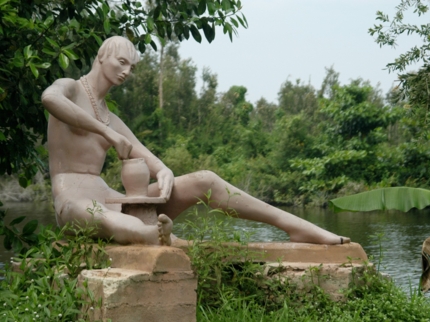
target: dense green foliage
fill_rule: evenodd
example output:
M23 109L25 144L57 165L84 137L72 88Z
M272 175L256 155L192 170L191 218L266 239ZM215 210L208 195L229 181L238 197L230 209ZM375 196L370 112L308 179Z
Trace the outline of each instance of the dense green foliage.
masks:
M73 74L80 74L86 71L103 40L112 35L126 35L143 53L149 45L156 50L157 40L163 44L169 39L186 40L191 38L201 43L203 33L209 42L214 40L216 27L220 26L231 39L239 25L246 27L247 23L243 15L237 15L242 6L239 0L206 0L176 1L148 0L146 7L137 1L108 1L100 0L50 1L46 0L34 1L0 0L0 175L15 173L19 173L21 186L26 186L37 171L46 165L40 160L43 148L36 148L45 140L47 119L40 99L42 91L57 79Z

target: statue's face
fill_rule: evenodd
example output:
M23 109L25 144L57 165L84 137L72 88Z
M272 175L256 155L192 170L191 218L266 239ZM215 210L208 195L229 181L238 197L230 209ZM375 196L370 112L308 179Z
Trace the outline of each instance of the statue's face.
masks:
M121 46L115 53L105 58L101 63L101 67L104 75L108 81L112 83L112 85L118 85L122 84L134 69L135 65L132 61L133 58L130 56L129 52L125 46Z

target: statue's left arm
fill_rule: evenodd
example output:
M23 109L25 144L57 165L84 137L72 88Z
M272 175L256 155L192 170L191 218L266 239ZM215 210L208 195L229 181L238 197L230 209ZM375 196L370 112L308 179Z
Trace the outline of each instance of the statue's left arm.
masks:
M115 131L124 136L131 142L133 148L132 149L129 157L130 159L139 158L144 158L147 165L150 171L151 178L157 178L160 192L160 197L165 198L167 201L170 197L174 181L174 176L172 171L159 159L140 142L132 132L124 123L121 119L115 115L111 113L111 123Z

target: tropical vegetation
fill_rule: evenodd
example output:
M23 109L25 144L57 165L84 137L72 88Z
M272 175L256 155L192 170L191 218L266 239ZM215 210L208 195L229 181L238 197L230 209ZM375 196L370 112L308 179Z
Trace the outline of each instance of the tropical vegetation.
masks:
M384 97L380 90L362 79L356 79L347 84L340 84L338 80L339 73L328 67L326 77L318 89L299 80L293 82L287 79L280 87L277 105L262 98L253 104L246 99L247 89L242 86L233 86L225 93L217 92L217 74L206 68L202 73L202 87L199 93L194 89L197 82L197 71L191 59L181 59L178 49L180 44L173 42L166 45L163 58L163 70L160 69L160 57L152 52L145 53L132 78L122 87L112 91L111 96L118 104L118 112L142 142L152 150L178 175L202 169L210 169L244 190L266 201L294 205L314 204L323 206L330 198L377 187L403 186L427 187L429 178L427 164L429 156L426 142L418 138L419 126L404 107L406 103L394 101L391 96ZM106 164L106 179L113 184L118 181L118 166L113 153ZM163 88L160 106L160 79Z

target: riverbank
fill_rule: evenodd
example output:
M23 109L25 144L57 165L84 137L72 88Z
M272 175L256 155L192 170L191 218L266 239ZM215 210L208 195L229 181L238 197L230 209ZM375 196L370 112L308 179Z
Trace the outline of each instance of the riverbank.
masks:
M41 172L37 172L33 179L33 183L25 188L20 186L18 178L14 175L10 176L4 175L0 177L0 201L4 203L5 202L27 202L46 201L52 199L50 181L46 180Z

